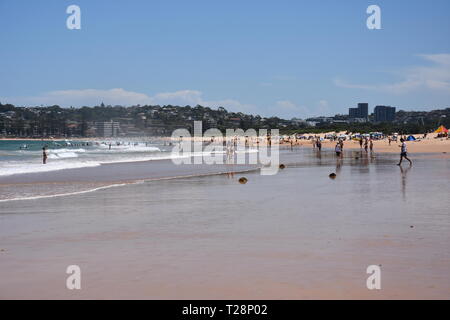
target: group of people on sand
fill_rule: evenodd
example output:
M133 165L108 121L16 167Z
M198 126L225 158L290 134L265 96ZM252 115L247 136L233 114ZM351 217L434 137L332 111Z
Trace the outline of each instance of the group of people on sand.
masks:
M398 146L401 148L400 156L400 160L397 165L401 165L405 158L412 166L412 161L408 157L406 142L405 138L400 138L401 145ZM373 138L361 138L359 140L360 148L365 150L368 153L369 149L372 154L374 147ZM343 156L344 143L344 139L339 139L335 146L335 152L337 157ZM321 151L322 145L321 138L316 136L312 140L313 149L318 149L316 150ZM393 141L397 140L389 138L389 145Z
M339 139L336 144L335 147L335 151L337 156L340 157L343 155L344 141L343 139ZM322 144L321 139L320 137L315 137L313 140L313 146L314 150L316 147L319 152L320 152L322 148Z
M401 144L399 147L401 148L400 159L399 163L397 165L401 165L404 158L412 165L412 161L408 158L407 147L404 137L400 139ZM363 144L366 152L370 149L370 152L373 152L373 139L364 138L364 142L362 138L359 141L360 147L362 150ZM344 143L343 139L339 139L335 146L335 152L337 157L341 157L343 155ZM322 143L320 137L315 137L312 142L313 142L313 148L317 148L320 153L322 147ZM231 145L227 146L227 156L234 154L234 147L236 147L237 140L235 139ZM42 147L42 158L43 164L47 163L48 156L47 151L47 146ZM391 144L392 139L389 139L389 144ZM111 149L111 144L109 144L109 148ZM291 150L292 148L292 141L291 143Z
M373 153L373 141L370 137L370 139L366 138L363 138L359 139L360 148L362 149L364 144L364 149L367 153L369 148L371 153L372 151Z

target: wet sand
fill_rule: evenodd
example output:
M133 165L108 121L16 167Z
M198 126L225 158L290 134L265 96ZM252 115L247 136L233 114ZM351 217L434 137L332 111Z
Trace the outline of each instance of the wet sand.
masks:
M15 198L24 198L40 196L48 196L56 194L64 194L80 192L101 188L114 185L120 185L152 180L172 179L182 177L196 176L217 174L231 172L239 172L253 170L259 167L255 165L208 165L204 164L200 165L187 164L181 165L174 165L171 160L155 160L151 161L146 161L128 162L104 164L94 167L77 168L45 172L30 173L5 176L0 176L0 201Z
M132 299L382 299L450 299L450 227L448 185L450 178L450 161L446 159L417 157L412 168L395 166L397 156L386 154L365 157L358 152L349 151L343 160L337 160L331 151L324 151L320 154L304 148L282 154L282 160L288 167L274 176L261 176L256 172L233 175L222 175L144 182L72 196L0 203L0 298L63 299ZM382 266L382 290L366 289L366 267L373 264ZM80 265L82 273L82 290L71 290L65 288L67 265ZM243 186L236 181L243 174L250 181ZM329 172L337 172L335 181L328 178Z

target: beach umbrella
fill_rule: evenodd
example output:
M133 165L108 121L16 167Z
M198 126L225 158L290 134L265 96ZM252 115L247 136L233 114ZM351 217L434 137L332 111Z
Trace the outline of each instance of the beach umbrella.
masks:
M442 125L433 133L448 133L449 130Z

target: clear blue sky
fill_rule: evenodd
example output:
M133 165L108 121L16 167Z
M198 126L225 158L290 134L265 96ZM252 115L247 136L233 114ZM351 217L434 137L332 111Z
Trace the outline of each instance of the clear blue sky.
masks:
M58 104L63 106L96 105L103 101L107 104L202 104L268 116L275 115L287 118L344 113L359 102L369 102L371 111L375 105L390 105L407 110L450 107L450 0L407 0L383 1L379 0L273 1L255 0L199 1L195 0L171 1L42 0L38 1L0 0L0 101L23 105ZM368 30L366 26L366 9L371 3L381 7L381 30ZM81 9L81 30L69 30L66 26L66 7L76 3Z

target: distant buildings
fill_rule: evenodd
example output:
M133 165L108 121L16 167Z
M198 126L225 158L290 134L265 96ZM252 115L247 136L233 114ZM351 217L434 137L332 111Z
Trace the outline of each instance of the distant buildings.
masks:
M277 117L262 117L258 115L249 115L239 112L229 112L219 106L218 110L200 106L193 107L159 106L135 106L127 107L115 106L72 108L62 108L58 106L42 107L16 107L11 104L0 104L0 136L11 137L23 137L44 138L49 136L62 138L91 137L146 136L168 136L176 129L183 128L193 132L193 121L202 121L203 129L217 128L223 132L228 128L257 129L270 129L274 128L293 130L310 126L339 130L353 127L359 123L363 123L362 128L370 128L371 123L394 122L399 125L416 125L425 130L430 130L440 123L450 128L450 109L427 111L396 111L396 108L385 106L377 106L369 116L368 103L359 103L357 107L349 110L350 115L344 114L337 114L331 117L318 116L309 118L304 120L296 118L289 120L281 119Z
M314 117L306 119L306 125L315 127L315 126L319 125L323 125L335 123L339 123L346 122L345 120L335 119L335 117L332 117L320 116L318 117Z
M358 103L358 109L360 113L360 118L367 119L368 119L368 103Z
M96 122L96 127L97 135L101 137L117 137L120 131L120 127L119 122L110 121L108 122Z
M299 118L295 118L295 117L291 119L291 123L295 126L306 126L308 125L307 121Z
M379 122L377 123L384 122L391 122L395 121L396 108L389 106L376 106L374 110L373 116L370 121ZM349 108L349 122L366 122L369 120L368 103L358 103L357 108Z
M374 110L374 118L375 122L393 122L395 119L396 108L395 107L387 106L376 106Z
M368 120L368 103L358 103L358 104L357 108L349 108L349 119L353 120L354 121L363 122Z

